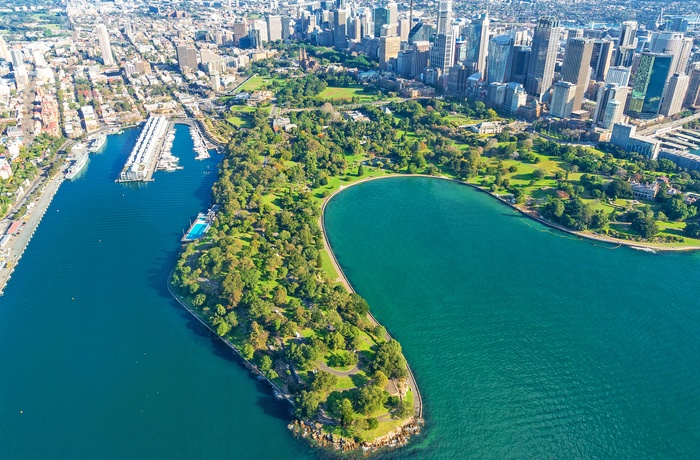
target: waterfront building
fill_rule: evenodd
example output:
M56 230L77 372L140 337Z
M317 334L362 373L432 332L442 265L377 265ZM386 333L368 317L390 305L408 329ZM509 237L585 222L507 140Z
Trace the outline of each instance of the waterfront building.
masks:
M557 52L559 48L559 39L562 29L559 24L559 20L549 17L544 17L539 20L534 32L525 86L526 91L531 95L539 99L548 91L552 84Z
M584 94L587 88L590 77L591 69L590 65L593 48L593 41L582 38L575 38L568 41L561 73L562 81L571 83L576 86L573 104L573 111L577 111L581 108Z
M109 39L109 32L104 24L98 24L96 28L97 35L102 57L103 64L106 66L111 66L115 65L114 57L113 56Z
M568 118L571 114L574 108L577 86L571 82L561 81L555 84L550 109L550 114L555 117L562 118Z
M665 90L659 113L666 116L673 116L681 111L683 101L689 85L690 77L683 74L675 73L669 80Z
M637 69L636 80L632 90L629 107L629 113L638 118L653 118L658 115L664 90L665 85L672 66L673 57L667 54L651 53L643 53L640 59L640 63Z

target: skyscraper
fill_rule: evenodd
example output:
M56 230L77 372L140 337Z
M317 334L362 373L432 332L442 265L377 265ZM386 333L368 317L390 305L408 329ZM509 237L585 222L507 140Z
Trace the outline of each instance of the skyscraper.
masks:
M659 113L666 116L671 116L680 112L689 83L690 77L683 74L675 73L669 80L665 90Z
M490 84L494 82L501 83L505 83L510 81L511 66L513 61L512 57L513 51L513 37L509 35L500 35L489 41L487 63L487 80Z
M635 42L636 34L638 27L637 21L624 21L621 25L620 35L618 39L618 47L622 47L635 46Z
M390 35L396 35L397 33L398 11L397 4L393 2L389 2L386 6L379 6L373 9L374 35L376 37L380 37L382 32L382 27L386 25L390 26Z
M181 72L185 73L185 68L192 70L196 70L198 65L196 48L186 45L180 45L176 47L178 62Z
M693 66L690 71L689 75L690 79L689 82L689 86L686 95L684 105L688 107L695 108L700 107L700 67L696 66Z
M622 112L628 96L629 91L629 87L622 87L615 83L609 83L598 90L596 108L594 113L593 122L602 126L606 129L611 129L613 124L619 122L622 117ZM609 110L609 105L613 100L619 102L613 108ZM608 119L606 122L606 114L608 114Z
M96 30L97 34L102 57L103 64L106 66L111 66L115 64L114 58L113 57L110 43L108 30L104 24L98 24Z
M273 41L282 40L282 20L281 16L277 15L270 15L267 17L267 21L268 37L269 41Z
M445 75L449 73L449 69L453 66L454 59L455 37L455 29L452 23L452 0L443 0L439 2L437 22L437 34L430 57L431 67L438 69Z
M552 116L563 118L569 117L573 111L576 92L576 85L569 82L561 81L555 84L552 99L550 106L550 112Z
M548 91L552 84L557 51L559 47L559 38L561 31L558 20L550 17L544 17L539 20L534 32L525 87L528 94L540 98L544 93Z
M341 49L347 48L348 22L348 11L344 9L338 9L334 11L334 39L333 43L336 48Z
M0 39L0 58L4 59L4 60L10 62L11 58L7 45L5 41L1 36Z
M637 70L636 79L632 92L629 107L629 113L634 116L640 118L653 118L658 115L665 85L672 66L673 57L665 54L647 52L642 54L639 65Z
M661 53L669 55L673 57L671 68L671 72L668 78L674 73L685 73L685 69L692 46L692 39L684 39L683 33L660 33L654 35L650 44L650 52L655 53Z
M576 88L573 105L573 111L577 111L581 109L584 94L588 86L589 78L591 71L590 65L593 48L593 41L582 38L575 38L568 41L561 74L563 81L576 85Z
M378 56L380 69L387 69L389 60L397 58L400 48L401 39L398 35L390 36L385 35L380 37L379 42Z
M467 52L466 61L474 66L482 75L485 79L486 63L486 58L488 50L489 24L488 12L481 15L465 27L466 38L467 42Z
M619 86L628 86L630 78L630 68L626 67L609 67L607 75L605 79L605 83L615 83Z
M594 40L590 64L591 68L592 68L591 79L597 81L604 81L610 65L613 51L613 42L608 40Z

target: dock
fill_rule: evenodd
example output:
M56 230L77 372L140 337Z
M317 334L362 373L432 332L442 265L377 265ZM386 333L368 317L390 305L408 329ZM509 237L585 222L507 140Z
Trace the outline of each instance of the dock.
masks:
M166 117L162 116L150 116L138 137L136 142L126 162L122 171L116 181L119 182L144 182L153 181L152 176L154 172L168 131L169 123Z

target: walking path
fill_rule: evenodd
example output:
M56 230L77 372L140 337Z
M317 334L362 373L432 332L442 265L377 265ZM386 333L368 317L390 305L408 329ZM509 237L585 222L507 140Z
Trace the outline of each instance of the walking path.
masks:
M328 366L321 360L320 360L318 364L319 369L332 374L340 377L344 376L348 376L358 374L360 370L357 365L351 369L346 371L342 371L334 369Z

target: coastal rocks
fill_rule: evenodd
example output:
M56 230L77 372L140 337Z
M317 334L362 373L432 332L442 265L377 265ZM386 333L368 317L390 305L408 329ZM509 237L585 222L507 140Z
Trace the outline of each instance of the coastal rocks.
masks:
M328 448L336 451L345 452L361 451L366 454L372 453L381 449L393 449L406 445L412 436L420 433L424 420L420 418L412 417L396 429L386 435L371 441L359 443L354 440L323 432L323 425L318 423L312 423L301 420L296 420L288 425L288 428L297 436L308 440L311 444L315 446Z

